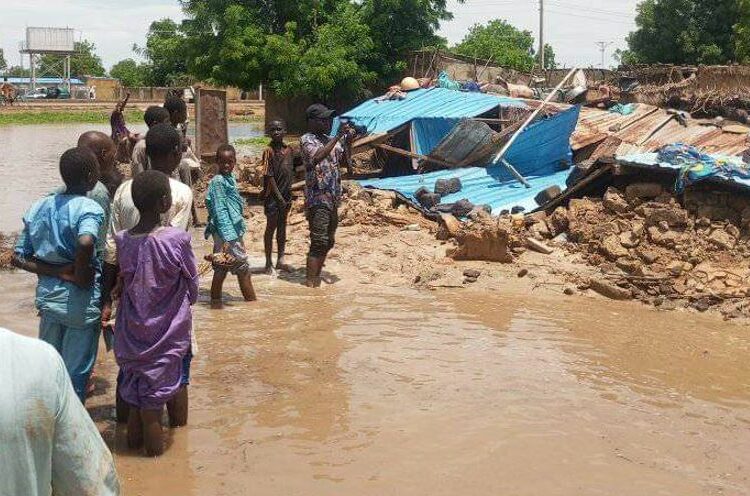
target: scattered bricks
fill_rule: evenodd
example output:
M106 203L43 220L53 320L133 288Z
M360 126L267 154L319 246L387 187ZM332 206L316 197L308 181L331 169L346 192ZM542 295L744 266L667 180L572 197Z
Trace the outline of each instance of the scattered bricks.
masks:
M612 213L624 213L629 211L630 207L624 196L615 188L610 187L603 196L603 206Z
M671 205L655 204L651 202L643 205L635 209L636 213L644 218L647 225L652 226L664 222L670 227L683 227L687 226L689 217L687 211L676 205Z
M655 263L659 259L659 255L656 251L641 247L635 250L635 254L648 265Z
M610 235L603 239L601 247L602 252L607 256L607 258L613 261L619 258L623 257L627 257L629 253L627 249L620 244L619 236L615 235Z
M619 241L621 245L625 248L630 249L635 248L640 245L641 240L641 236L637 234L633 231L626 231L619 235Z
M462 227L462 223L457 218L451 214L440 214L441 221L436 237L440 240L445 240L456 237Z
M558 207L551 215L547 217L547 227L552 237L558 236L568 230L568 226L570 222L568 219L568 211L563 207Z
M474 280L478 279L481 274L481 271L474 269L468 269L464 270L463 275L467 278L476 279Z
M676 244L677 238L677 234L673 231L662 232L659 228L655 226L648 227L648 234L649 238L653 243L669 248L673 248Z
M736 238L730 235L726 230L722 229L716 229L709 235L708 240L711 244L722 249L729 250L733 249L736 244Z
M660 196L665 191L660 183L634 183L627 186L625 192L626 198L631 202L638 199L652 199Z
M641 276L644 274L642 262L638 260L626 257L622 257L616 261L616 265L619 269L628 274Z
M543 243L539 241L532 238L526 238L526 246L530 249L537 252L544 254L551 254L554 250Z
M605 297L615 300L632 300L632 292L628 289L621 288L608 282L608 281L596 279L591 279L589 283L590 289Z

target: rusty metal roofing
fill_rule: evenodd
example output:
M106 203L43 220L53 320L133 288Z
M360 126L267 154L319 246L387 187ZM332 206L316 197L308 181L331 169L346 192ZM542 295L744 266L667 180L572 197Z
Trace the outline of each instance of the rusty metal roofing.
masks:
M708 153L734 156L742 154L750 145L750 136L746 134L738 134L724 131L712 125L704 125L694 120L689 120L687 127L680 124L674 115L654 106L643 104L637 104L635 111L627 116L604 110L589 108L582 108L577 127L571 139L571 145L574 151L590 146L601 145L603 154L610 154L616 144L618 155L636 153L652 152L667 144L684 143L698 147ZM602 153L593 152L593 156L603 156ZM616 141L608 140L612 136Z

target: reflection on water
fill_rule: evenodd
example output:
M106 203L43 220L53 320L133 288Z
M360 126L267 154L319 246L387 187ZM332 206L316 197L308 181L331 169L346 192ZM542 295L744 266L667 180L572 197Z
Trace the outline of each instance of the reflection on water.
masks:
M426 293L373 286L351 288L346 282L312 293L299 285L265 277L255 279L261 301L249 305L233 298L226 310L211 313L204 298L194 309L199 351L194 361L189 427L174 431L168 452L156 463L127 452L120 432L110 420L103 423L116 454L118 467L128 494L157 494L168 486L184 494L242 494L567 495L750 494L747 450L750 445L750 366L747 359L750 340L744 328L691 314L662 314L634 306L594 301L506 295ZM34 279L20 274L1 274L0 284L13 290L0 304L0 324L33 334L35 324L27 318ZM98 366L97 373L114 380L115 369L110 355ZM110 395L94 400L111 406Z
M0 232L15 232L20 230L23 213L36 200L61 184L58 171L59 156L67 149L74 146L82 133L89 130L97 130L110 134L110 125L74 124L56 124L54 125L38 125L0 126L0 177L4 178L0 184ZM262 134L262 123L229 123L230 140L242 137L258 136ZM146 131L145 124L130 125L131 130L142 133Z

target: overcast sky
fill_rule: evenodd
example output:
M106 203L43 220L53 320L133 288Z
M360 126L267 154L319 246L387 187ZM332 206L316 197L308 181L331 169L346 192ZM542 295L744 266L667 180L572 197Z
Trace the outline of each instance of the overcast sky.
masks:
M132 3L112 0L25 0L21 2L5 2L0 19L0 45L5 51L6 58L11 66L19 63L18 44L24 37L25 26L73 27L77 30L77 38L85 38L95 43L107 69L116 62L127 57L137 58L132 51L133 43L143 44L150 21L165 17L180 19L182 15L177 0L139 0ZM600 41L613 43L607 50L606 65L614 64L611 55L615 48L625 46L625 37L634 27L635 7L639 0L545 0L545 37L555 49L558 62L568 66L600 66L602 54L594 43ZM460 41L470 26L496 18L506 19L518 28L530 30L536 37L538 33L539 0L468 0L461 6L454 0L448 1L455 16L454 20L443 25L440 33L452 43Z

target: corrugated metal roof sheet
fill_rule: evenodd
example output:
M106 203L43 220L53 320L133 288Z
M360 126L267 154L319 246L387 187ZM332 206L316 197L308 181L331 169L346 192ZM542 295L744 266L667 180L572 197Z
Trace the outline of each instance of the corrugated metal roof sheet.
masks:
M551 186L559 186L562 190L566 187L565 182L571 171L569 168L560 171L561 161L569 161L571 157L569 137L577 121L579 108L573 107L566 111L534 123L527 128L509 150L505 157L533 187L527 189L515 179L503 166L483 167L474 167L444 170L431 173L372 180L362 182L363 186L396 191L416 204L413 193L422 186L432 190L437 179L456 177L461 179L463 187L460 192L444 198L442 203L451 203L465 198L476 205L489 204L496 215L502 210L522 205L528 212L538 207L534 198L541 191Z
M405 100L380 101L372 99L344 113L341 117L349 119L359 125L365 126L370 133L382 133L391 131L417 118L450 118L475 117L498 107L517 107L522 108L527 107L521 100L481 93L463 92L441 88L418 89L408 93Z
M747 135L725 132L713 126L706 126L694 120L689 120L687 127L680 124L673 115L662 109L647 104L638 104L634 113L629 116L625 116L599 109L583 108L575 131L571 139L572 149L576 151L591 145L602 144L608 151L612 149L612 142L603 143L609 136L622 141L617 148L617 155L652 152L667 144L682 143L693 145L702 149L707 153L735 156L740 154L750 146L750 142Z

